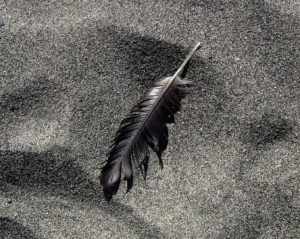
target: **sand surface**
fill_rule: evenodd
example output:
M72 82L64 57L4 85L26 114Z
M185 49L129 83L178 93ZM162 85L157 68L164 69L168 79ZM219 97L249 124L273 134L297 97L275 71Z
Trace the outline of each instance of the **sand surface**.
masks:
M279 239L300 238L300 231L299 94L299 41L300 6L297 0L261 1L193 0L171 1L156 0L144 1L93 0L79 1L37 1L3 0L0 4L0 238L46 238L176 238L180 239L191 238ZM101 165L120 122L136 102L159 78L173 74L187 53L199 40L204 45L193 58L187 77L196 83L195 90L182 102L182 110L176 117L176 124L169 126L169 145L163 155L165 168L160 170L156 156L152 155L147 180L143 182L141 174L136 171L133 189L126 195L123 183L119 193L110 204L106 203L98 180Z

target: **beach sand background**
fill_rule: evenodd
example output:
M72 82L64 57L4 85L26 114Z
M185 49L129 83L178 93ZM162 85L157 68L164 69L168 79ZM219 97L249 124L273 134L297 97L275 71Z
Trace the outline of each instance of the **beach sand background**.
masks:
M213 238L276 239L300 238L299 115L299 0L216 1L198 0L168 1L158 0L144 1L91 0L81 1L32 1L6 0L0 6L0 238ZM133 189L126 195L124 183L111 203L106 203L98 179L102 162L120 122L136 102L159 78L173 74L191 48L199 41L204 45L193 58L187 77L197 83L194 91L183 101L182 110L176 117L176 124L169 126L169 146L163 155L165 168L160 170L156 156L151 155L147 181L143 181L141 173L136 171Z

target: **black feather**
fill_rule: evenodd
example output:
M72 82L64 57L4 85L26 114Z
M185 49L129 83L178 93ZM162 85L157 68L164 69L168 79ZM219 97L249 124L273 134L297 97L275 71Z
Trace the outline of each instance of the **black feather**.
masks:
M148 92L144 98L140 100L136 106L134 106L130 113L121 123L120 127L115 136L111 151L109 152L106 164L102 169L100 180L103 187L106 200L111 200L112 196L118 192L122 173L127 183L127 191L131 190L133 183L133 175L132 160L134 160L140 168L143 173L145 179L147 174L149 155L149 147L157 154L161 168L163 167L162 152L167 148L168 140L168 129L166 123L174 123L174 114L180 110L180 102L190 90L191 86L191 82L185 80L180 77L182 73L186 74L186 67L193 55L201 45L198 43L185 60L173 77L167 77L157 82L155 86Z

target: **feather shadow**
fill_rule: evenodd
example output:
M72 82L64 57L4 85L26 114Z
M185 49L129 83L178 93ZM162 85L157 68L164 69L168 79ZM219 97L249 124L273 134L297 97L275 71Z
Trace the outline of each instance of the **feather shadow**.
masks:
M174 123L174 114L180 110L180 102L189 92L191 88L192 82L182 79L181 76L186 74L186 68L192 57L199 48L201 43L198 43L186 58L173 77L167 77L157 82L155 86L148 92L144 98L139 101L137 105L133 107L129 115L121 122L121 126L117 132L105 165L102 169L100 179L106 200L110 201L117 192L120 184L122 174L124 174L124 178L127 182L127 192L133 187L133 173L132 160L136 163L143 173L145 179L147 171L149 156L149 147L157 154L161 168L163 167L162 152L167 148L168 140L168 132L167 123Z

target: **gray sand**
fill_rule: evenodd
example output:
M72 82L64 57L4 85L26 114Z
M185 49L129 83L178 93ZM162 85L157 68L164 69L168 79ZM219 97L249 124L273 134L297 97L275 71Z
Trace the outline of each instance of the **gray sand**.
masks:
M8 0L0 4L0 222L0 238L219 238L275 238L300 238L299 95L299 2L291 0L239 1L170 1L110 1L106 0L70 1L31 1ZM204 47L195 54L187 76L196 83L195 91L183 101L182 110L176 117L176 124L169 126L169 146L163 155L165 168L160 170L157 158L152 154L147 180L143 182L141 173L136 171L133 189L126 195L124 183L111 204L105 202L98 179L102 162L120 122L136 102L157 79L173 74L187 53L200 40Z

